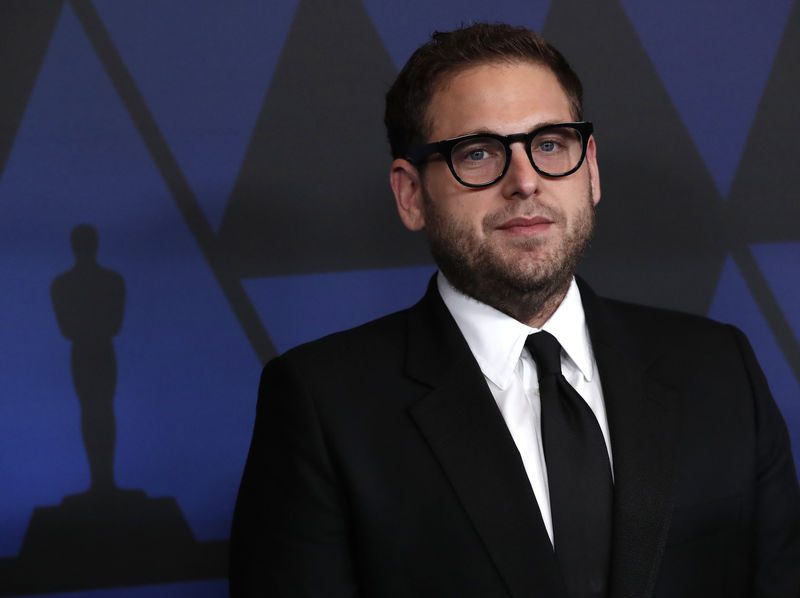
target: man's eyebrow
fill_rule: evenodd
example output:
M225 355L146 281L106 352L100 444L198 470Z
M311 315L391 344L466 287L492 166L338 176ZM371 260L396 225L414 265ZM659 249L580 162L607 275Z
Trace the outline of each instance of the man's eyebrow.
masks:
M463 137L469 135L485 135L483 134L506 136L502 133L485 127L468 131L455 136L453 138ZM571 122L573 121L555 120L548 120L536 124L526 130L520 131L516 133L512 133L510 134L525 133L529 133L545 127L566 122Z

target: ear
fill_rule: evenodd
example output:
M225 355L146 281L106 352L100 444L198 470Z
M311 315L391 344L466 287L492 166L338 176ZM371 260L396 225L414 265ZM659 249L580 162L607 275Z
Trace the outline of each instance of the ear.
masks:
M424 218L422 184L420 174L417 168L406 159L395 159L392 164L390 174L390 184L395 197L399 215L404 225L411 231L417 231L423 229L425 224Z
M588 141L586 155L585 159L588 165L590 181L590 185L592 192L593 203L596 205L600 200L601 196L600 180L596 154L596 145L594 136L591 136Z

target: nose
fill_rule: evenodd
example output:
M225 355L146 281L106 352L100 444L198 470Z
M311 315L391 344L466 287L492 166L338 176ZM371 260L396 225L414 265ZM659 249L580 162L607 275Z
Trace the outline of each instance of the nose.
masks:
M512 153L508 169L501 182L502 186L503 194L507 199L525 199L534 196L538 191L541 180L541 176L533 167L522 142L511 144Z

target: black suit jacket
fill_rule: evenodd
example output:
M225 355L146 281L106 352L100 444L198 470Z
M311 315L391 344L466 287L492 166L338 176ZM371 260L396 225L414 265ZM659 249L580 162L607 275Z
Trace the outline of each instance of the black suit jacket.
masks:
M230 573L232 596L397 597L466 597L565 598L565 590L541 516L517 450L475 360L432 282L425 297L410 309L297 348L270 362L263 371L254 435L238 499L231 542ZM800 596L800 496L786 429L746 339L737 329L697 317L599 299L581 282L581 292L608 413L615 476L613 553L610 579L611 597L730 598L747 596L793 598Z

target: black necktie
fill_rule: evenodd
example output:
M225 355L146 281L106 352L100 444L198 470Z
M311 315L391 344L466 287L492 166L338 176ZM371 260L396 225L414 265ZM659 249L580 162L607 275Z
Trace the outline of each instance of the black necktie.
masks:
M560 343L550 334L543 331L529 336L525 342L537 365L541 404L541 430L547 471L553 528L555 552L571 598L598 598L606 596L611 544L611 516L613 487L606 444L594 413L561 374Z

